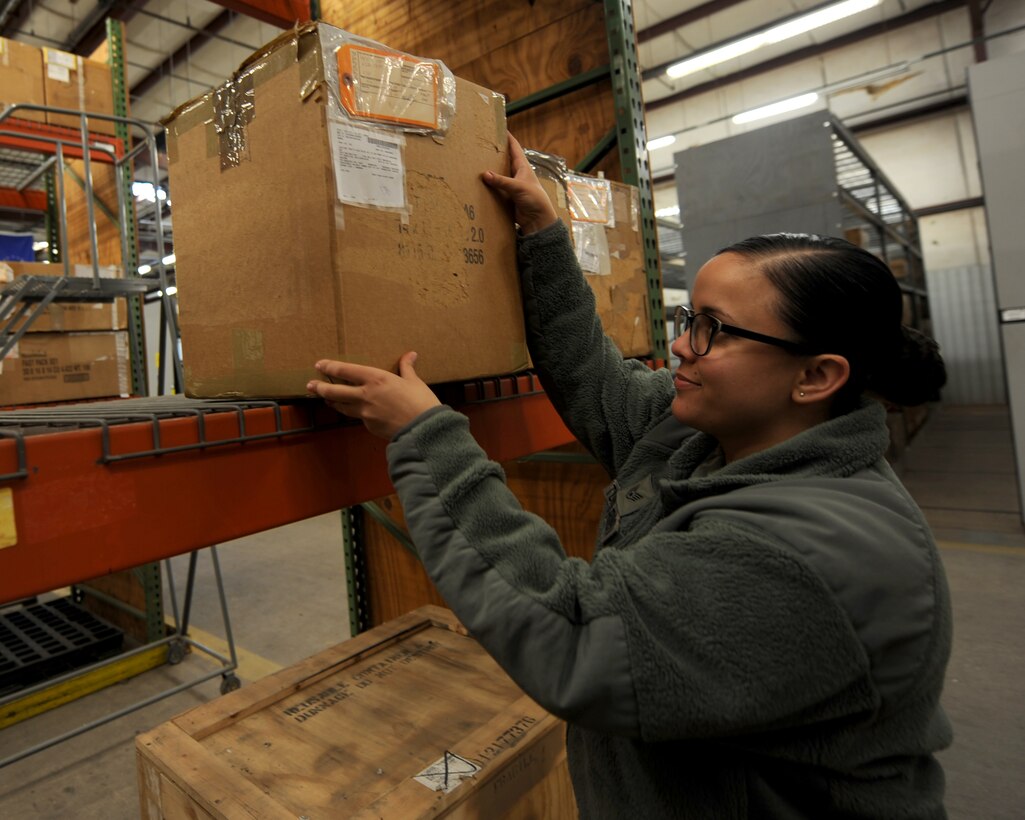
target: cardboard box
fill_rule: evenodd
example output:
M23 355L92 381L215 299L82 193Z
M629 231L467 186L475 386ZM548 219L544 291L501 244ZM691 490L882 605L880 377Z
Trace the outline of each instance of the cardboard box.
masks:
M136 738L141 815L146 820L177 817L343 818L565 818L578 816L565 763L565 726L526 697L445 609L425 606L257 682L194 709Z
M0 108L7 104L25 103L42 106L46 104L45 91L42 70L42 54L39 48L8 39L0 38ZM45 112L17 111L14 116L22 119L45 122Z
M573 194L567 195L567 182L548 175L541 168L539 178L560 217L571 230L582 270L595 295L598 313L605 332L613 339L623 356L649 356L653 349L650 303L645 265L643 239L639 222L639 193L636 187L612 181L593 179L609 191L604 214L577 212L571 207ZM600 210L602 193L586 196L590 201L585 210Z
M509 173L503 98L481 87L451 77L455 108L443 133L404 133L386 120L355 128L338 101L338 60L352 44L350 35L322 23L287 32L251 58L226 85L181 107L166 119L170 182L174 205L176 268L186 394L196 397L303 397L317 359L332 358L394 370L403 352L418 350L417 372L428 382L444 382L514 372L528 366L515 253L515 234L509 211L479 178L485 169Z
M30 333L54 332L127 330L127 302L122 296L111 301L95 302L55 302L48 305L44 313L36 317L26 331ZM2 262L0 266L0 284L9 283L22 276L53 276L63 271L61 266L47 263L29 262ZM101 278L120 278L121 268L114 266L104 266L100 268ZM92 277L92 267L88 265L76 265L71 268L72 275L78 277Z
M844 238L849 242L863 248L871 244L871 234L869 230L863 227L844 229Z
M40 333L24 335L0 365L0 406L19 405L119 396L128 397L131 387L128 333L119 331L104 333Z
M47 106L110 115L114 114L111 72L110 65L54 49L44 47L42 69ZM48 124L80 129L80 120L78 116L47 112ZM115 135L115 127L113 121L90 118L88 122L89 132Z

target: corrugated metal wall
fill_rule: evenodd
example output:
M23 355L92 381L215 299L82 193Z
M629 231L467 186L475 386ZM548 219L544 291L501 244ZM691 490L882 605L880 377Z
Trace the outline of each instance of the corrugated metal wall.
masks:
M997 320L997 313L992 270L987 266L968 266L926 272L926 278L935 339L939 342L948 372L948 382L943 391L943 401L948 404L1003 404L1007 402L1006 383Z

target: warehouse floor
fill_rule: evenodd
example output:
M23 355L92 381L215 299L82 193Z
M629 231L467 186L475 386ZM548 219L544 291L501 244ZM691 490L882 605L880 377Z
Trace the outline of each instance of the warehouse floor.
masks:
M1009 419L1005 407L972 407L935 410L898 466L903 479L924 510L941 543L955 608L955 637L944 700L955 729L955 744L941 756L947 772L949 814L955 820L1018 820L1025 805L1025 705L1021 681L1025 679L1025 655L1020 638L1025 632L1025 541L1013 464ZM244 684L349 637L339 514L333 513L221 545L219 551ZM139 817L133 736L218 695L218 677L0 770L0 816L14 820L118 819ZM211 662L195 652L175 667L165 666L0 731L0 759L215 668ZM225 643L209 559L201 554L192 621L192 637L216 649ZM187 559L173 560L180 592Z

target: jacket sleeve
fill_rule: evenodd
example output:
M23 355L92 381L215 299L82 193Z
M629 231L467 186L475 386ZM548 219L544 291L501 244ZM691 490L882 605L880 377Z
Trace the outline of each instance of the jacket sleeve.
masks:
M453 612L522 689L550 712L583 727L652 741L739 733L848 715L869 708L872 698L866 657L849 624L821 580L798 561L767 544L709 527L699 531L651 533L628 549L604 548L591 563L567 557L554 531L538 517L523 510L505 484L500 466L489 461L469 433L467 418L443 406L427 412L398 435L388 447L389 468L425 568Z
M654 372L637 360L625 360L610 338L605 335L596 312L594 295L581 272L566 226L561 222L521 239L518 252L528 341L533 363L552 402L571 431L613 476L636 442L653 423L665 415L674 395L671 377L666 369Z

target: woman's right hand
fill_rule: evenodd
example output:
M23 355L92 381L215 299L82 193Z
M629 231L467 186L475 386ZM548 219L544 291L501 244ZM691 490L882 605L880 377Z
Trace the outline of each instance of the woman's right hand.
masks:
M556 222L558 218L550 199L541 186L519 142L510 134L508 138L511 161L512 176L504 176L487 170L482 176L484 182L513 204L515 217L523 235L534 233Z

